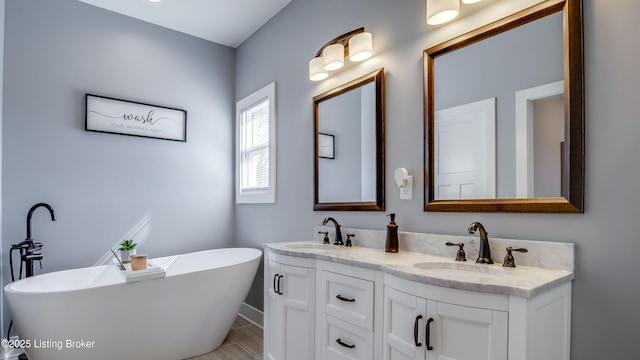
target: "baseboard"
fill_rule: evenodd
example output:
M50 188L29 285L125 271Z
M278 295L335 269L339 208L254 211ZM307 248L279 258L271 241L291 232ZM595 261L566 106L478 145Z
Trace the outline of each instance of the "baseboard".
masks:
M239 313L239 315L252 322L258 326L262 328L264 325L264 313L261 311L245 303L243 303Z

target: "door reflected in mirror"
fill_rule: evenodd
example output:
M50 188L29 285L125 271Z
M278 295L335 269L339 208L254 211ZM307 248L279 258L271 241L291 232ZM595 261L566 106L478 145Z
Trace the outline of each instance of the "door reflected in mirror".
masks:
M507 211L530 212L583 212L584 144L582 29L581 0L549 0L426 50L424 59L425 83L425 211Z
M315 197L314 210L384 210L384 186L383 182L384 162L384 132L383 69L314 97L315 119Z

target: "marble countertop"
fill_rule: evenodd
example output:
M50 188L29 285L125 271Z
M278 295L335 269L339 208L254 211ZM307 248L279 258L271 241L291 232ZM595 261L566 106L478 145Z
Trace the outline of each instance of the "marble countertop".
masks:
M574 279L575 275L573 271L550 269L528 266L519 266L515 268L502 267L502 260L491 265L485 264L477 264L470 258L465 262L457 262L451 258L420 253L403 251L396 253L387 253L382 249L358 246L348 247L332 245L324 245L318 242L290 242L286 243L269 243L264 246L276 253L293 256L317 259L381 271L406 279L433 285L464 290L509 295L528 298Z

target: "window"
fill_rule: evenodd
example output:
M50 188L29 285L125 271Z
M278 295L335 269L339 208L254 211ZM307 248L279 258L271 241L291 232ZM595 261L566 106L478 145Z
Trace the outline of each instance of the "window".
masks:
M275 171L276 167L275 138L275 83L272 83L236 103L236 203L275 203Z

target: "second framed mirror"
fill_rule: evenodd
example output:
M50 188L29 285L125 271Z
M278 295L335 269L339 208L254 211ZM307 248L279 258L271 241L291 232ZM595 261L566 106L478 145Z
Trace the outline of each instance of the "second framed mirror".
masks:
M582 0L549 0L424 51L425 175L425 211L496 212L584 212L584 95L582 33Z

